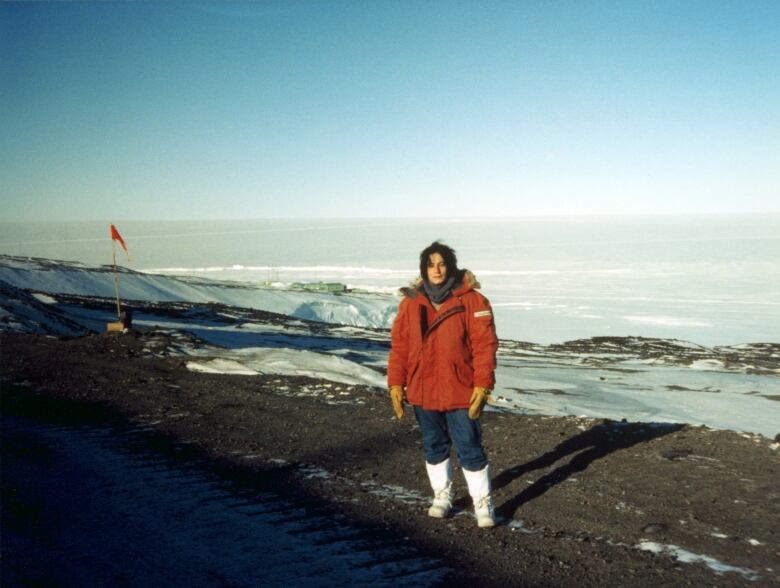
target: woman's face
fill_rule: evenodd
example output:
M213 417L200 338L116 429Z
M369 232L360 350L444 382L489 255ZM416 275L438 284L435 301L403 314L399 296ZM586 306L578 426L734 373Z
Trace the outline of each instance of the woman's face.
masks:
M427 276L430 283L437 286L446 281L447 277L447 267L442 255L438 253L434 253L429 256L427 271Z

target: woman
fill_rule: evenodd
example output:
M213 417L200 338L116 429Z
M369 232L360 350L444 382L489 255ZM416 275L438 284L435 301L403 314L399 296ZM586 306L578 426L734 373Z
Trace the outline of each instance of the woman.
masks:
M403 296L392 330L392 345L388 362L388 383L393 407L398 418L403 418L403 398L412 406L422 431L427 471L434 495L428 515L437 518L447 517L452 511L452 473L450 453L453 440L475 509L479 527L494 527L495 521L491 502L488 462L481 440L480 414L494 383L495 358L498 345L491 308L487 299L477 291L480 286L471 272L459 269L454 249L435 241L420 253L420 278L409 288L402 289Z

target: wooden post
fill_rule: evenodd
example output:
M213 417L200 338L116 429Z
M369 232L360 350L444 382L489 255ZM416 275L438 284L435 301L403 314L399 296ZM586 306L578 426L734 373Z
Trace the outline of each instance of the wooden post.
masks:
M112 238L112 245L113 267L114 280L116 297L117 313L118 320L121 317L121 310L119 292L119 281L116 264L116 260L115 243Z

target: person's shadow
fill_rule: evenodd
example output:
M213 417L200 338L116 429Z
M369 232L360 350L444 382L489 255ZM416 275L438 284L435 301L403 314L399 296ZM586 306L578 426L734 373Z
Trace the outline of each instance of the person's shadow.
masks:
M496 508L496 515L501 519L510 520L522 505L542 495L554 486L564 481L574 473L583 471L593 462L613 452L631 447L677 431L683 428L682 424L660 423L629 423L608 421L565 440L552 450L529 462L504 470L492 479L492 490L499 489L531 471L551 466L561 459L571 454L576 454L569 462L544 475L517 495Z

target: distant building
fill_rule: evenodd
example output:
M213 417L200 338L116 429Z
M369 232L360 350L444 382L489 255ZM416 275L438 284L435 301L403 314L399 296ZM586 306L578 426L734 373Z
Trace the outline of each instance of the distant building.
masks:
M314 282L310 283L293 283L293 288L311 291L342 293L347 292L348 290L345 284L339 283Z

